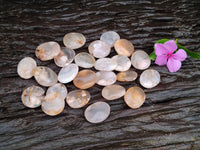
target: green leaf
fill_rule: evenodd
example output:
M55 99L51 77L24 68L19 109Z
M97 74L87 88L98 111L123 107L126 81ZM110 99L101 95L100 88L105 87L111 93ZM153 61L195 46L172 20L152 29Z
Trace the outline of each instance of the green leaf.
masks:
M154 61L155 61L156 57L157 57L155 53L156 52L152 52L149 56L150 59Z
M163 39L159 40L155 43L159 43L163 44L167 41L169 41L169 39Z
M191 57L191 58L195 58L200 59L200 54L195 52L189 51L188 49L177 43L178 49L182 49L186 51L187 55Z

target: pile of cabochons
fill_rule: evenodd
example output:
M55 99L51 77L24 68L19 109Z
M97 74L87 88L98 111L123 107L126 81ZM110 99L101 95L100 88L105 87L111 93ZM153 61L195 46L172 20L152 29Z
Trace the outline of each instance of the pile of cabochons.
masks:
M38 59L42 61L47 61L53 59L57 66L62 67L58 74L58 75L50 68L43 66L37 66L36 61L30 57L23 58L19 63L17 67L17 71L20 77L24 79L28 79L34 76L35 80L41 85L45 87L49 87L46 92L46 95L43 88L34 85L24 90L21 97L23 104L30 108L35 108L41 106L43 112L51 116L59 115L63 110L65 106L65 100L70 107L75 109L83 107L88 103L91 97L90 93L86 89L90 88L96 84L103 86L102 95L106 100L113 100L118 99L124 96L125 103L131 108L135 109L140 107L145 102L145 92L139 87L132 87L127 90L121 85L113 84L117 81L124 82L132 82L138 77L137 72L130 70L131 65L138 70L144 70L140 76L139 80L141 85L146 88L154 88L160 81L160 75L156 70L150 69L146 69L150 66L151 62L148 55L145 51L139 50L134 51L134 47L132 43L125 39L120 39L120 37L115 31L109 31L102 34L99 40L93 41L88 48L89 53L85 52L81 52L76 55L74 50L82 47L86 43L86 39L84 35L80 33L69 33L64 36L63 41L65 47L61 47L58 43L53 41L40 44L36 49L35 53ZM87 120L92 123L99 123L105 120L110 115L110 106L105 102L96 102L87 107L84 114ZM73 81L73 84L79 89L68 92L65 84ZM110 53L113 46L117 54L111 58L107 57ZM99 72L94 72L88 68L92 68L93 67ZM87 68L79 71L79 67ZM118 71L117 75L112 71Z

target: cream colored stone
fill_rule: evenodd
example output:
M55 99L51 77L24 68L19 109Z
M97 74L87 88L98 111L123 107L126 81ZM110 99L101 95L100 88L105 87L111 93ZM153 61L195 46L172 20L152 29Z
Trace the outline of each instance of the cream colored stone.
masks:
M18 75L22 78L27 79L31 78L33 75L33 71L37 66L36 62L33 58L29 57L26 57L24 58L18 63L17 70Z
M57 83L57 74L51 69L47 67L41 66L36 67L33 71L33 74L36 80L40 85L45 86L51 86Z
M106 32L105 32L101 35L100 40L105 42L111 46L109 47L113 47L115 42L120 39L120 38L119 34L114 31L108 31Z
M80 108L85 106L89 101L91 97L89 92L85 90L74 90L70 92L69 92L66 99L67 104L72 108Z
M152 88L158 85L160 81L160 76L159 72L153 69L148 69L144 71L143 71L141 75L140 76L140 83L143 87L148 88Z
M66 47L70 49L76 49L80 48L85 44L86 40L85 36L83 34L74 32L72 32L67 34L66 34L63 39L63 42Z
M134 51L134 47L132 43L129 41L125 39L119 39L121 40L117 40L114 45L114 47L116 51L119 55L124 55L128 57L131 56Z
M73 82L76 87L82 89L87 89L93 86L97 81L97 77L96 73L91 70L86 69L81 71L80 71L74 79Z
M115 73L110 71L101 71L96 73L97 77L97 82L95 82L99 85L104 86L110 85L115 83L117 78Z
M117 80L122 82L127 81L132 81L136 80L136 79L138 75L135 71L127 70L129 71L119 72L117 75Z
M111 85L104 87L102 91L102 95L105 99L109 100L113 100L121 98L123 95L124 97L125 92L126 92L125 88L119 85L114 84L112 85Z
M42 60L43 61L51 60L52 59L59 54L61 49L59 44L56 42L52 41L50 42L46 42L39 45L36 49L35 53L38 59Z
M129 70L131 66L131 62L129 58L127 56L123 55L116 55L112 57L113 60L117 62L117 67L114 69L117 71L125 71Z
M66 48L67 47L62 47L60 53L56 56L54 57L54 61L56 65L60 67L64 67L68 65L74 60L75 54L74 50Z
M84 114L86 119L91 123L98 123L102 122L107 119L110 113L110 108L109 104L108 104L104 102L98 102L94 103L87 107L87 109L86 109Z
M96 70L105 71L110 71L114 70L117 66L117 62L114 60L110 58L101 58L97 60L95 64L95 68Z
M84 52L82 52L78 54L75 56L75 63L79 66L85 68L90 68L94 66L95 65L95 61L94 57L90 55L91 54Z
M42 99L44 98L44 94L45 92L41 87L37 86L33 86L26 88L23 92L21 96L21 99L23 103L26 107L33 108L39 107L41 104Z
M147 69L150 65L151 63L151 61L148 54L144 51L140 50L136 50L138 51L135 51L131 57L131 62L134 68L141 70Z

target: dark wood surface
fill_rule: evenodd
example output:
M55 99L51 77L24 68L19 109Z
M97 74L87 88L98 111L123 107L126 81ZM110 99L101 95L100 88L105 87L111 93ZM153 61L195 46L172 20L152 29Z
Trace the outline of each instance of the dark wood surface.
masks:
M161 1L151 0L142 0L138 1L124 0L99 1L83 0L39 1L34 0L22 1L14 1L0 0L0 86L0 150L29 149L33 150L38 149L54 149L58 150L65 149L113 149L176 150L183 150L187 149L196 150L200 150L200 61L195 59L188 58L184 61L181 69L175 73L169 73L166 67L160 67L152 63L151 67L159 71L161 75L161 82L157 87L150 89L145 89L147 98L145 104L140 108L134 110L125 105L122 98L108 103L111 105L111 113L109 118L105 122L98 124L91 124L86 121L83 115L85 108L79 109L72 109L67 106L60 115L53 117L48 116L43 113L40 108L34 109L26 108L22 103L20 97L22 92L26 87L37 84L33 78L29 80L24 80L19 77L16 72L17 63L24 57L29 56L35 59L34 50L40 43L53 40L58 41L63 47L62 38L66 33L74 31L83 33L87 37L87 42L85 46L75 52L87 51L87 47L91 41L99 39L100 35L105 31L110 30L114 30L120 34L121 38L125 38L129 40L134 44L136 49L142 49L149 53L153 50L153 46L154 42L162 38L179 39L178 42L185 46L190 50L200 52L200 0L165 0ZM90 104L99 101L105 101L100 94L102 87L96 85L88 90L92 96ZM45 65L50 67L58 73L60 68L56 67L53 61L43 62L37 60L38 65ZM118 83L127 89L132 86L140 86L138 80L136 82ZM69 91L76 89L72 83L66 85ZM115 54L113 49L111 56Z

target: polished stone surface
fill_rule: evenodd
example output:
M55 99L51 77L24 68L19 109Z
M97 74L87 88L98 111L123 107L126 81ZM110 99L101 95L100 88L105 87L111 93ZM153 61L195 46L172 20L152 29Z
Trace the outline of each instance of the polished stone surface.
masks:
M32 58L30 57L26 57L24 58L18 63L17 67L17 71L18 75L22 78L27 79L31 78L33 75L33 69L37 67L36 61Z
M35 79L38 83L39 84L43 86L51 86L57 83L58 78L56 73L51 69L49 67L39 66L37 67L33 70L33 74Z
M152 88L156 86L160 83L160 76L159 72L153 69L148 69L144 71L143 71L141 75L140 76L140 83L143 87L148 88Z
M132 87L127 90L125 95L124 98L125 103L131 108L133 108L133 109L141 107L145 100L146 95L145 94L143 90L144 89L142 89L138 87Z
M90 93L86 90L72 90L74 91L70 91L67 96L66 101L68 105L72 108L80 108L85 106L89 101L91 97Z
M151 63L151 61L148 54L144 51L142 50L138 50L134 52L131 57L131 62L134 68L141 70L147 69L150 65Z
M90 44L88 47L89 53L95 57L98 58L103 58L109 55L111 50L110 44L109 46L106 42L99 40L95 40L97 41L94 41L91 43Z
M131 62L129 58L127 56L123 55L116 55L112 57L113 60L117 62L117 67L114 69L117 71L125 71L129 70L131 66Z
M68 65L74 60L75 54L74 50L66 48L67 47L62 47L60 53L56 56L54 57L54 61L56 65L60 67L64 67Z
M35 108L40 106L41 104L42 99L44 98L44 94L45 92L41 87L37 86L33 86L26 88L23 92L21 96L22 103L27 107L31 108Z
M104 102L97 102L95 103L94 103L87 107L87 109L85 111L84 115L88 122L89 121L91 123L98 123L102 122L107 119L110 114L110 108L109 104L108 104Z
M129 41L125 39L119 39L121 40L117 40L114 45L115 51L120 55L124 55L128 57L131 56L134 51L134 47L132 43Z
M85 52L82 52L78 54L75 56L75 63L79 66L85 68L90 68L94 66L95 64L95 58L91 55L90 54Z
M62 95L59 93L56 92L46 95L44 100L43 100L41 105L42 111L48 115L53 116L60 114L64 109L65 105L65 100L64 100Z
M119 34L114 31L108 31L106 32L105 32L101 35L100 40L105 42L111 46L109 47L113 47L115 42L120 39L120 38Z
M124 87L116 84L111 85L107 86L102 89L102 95L105 99L109 100L113 100L121 98L123 95L124 97L124 95L126 91Z
M115 73L111 71L98 71L100 72L96 72L97 78L97 82L95 82L99 85L104 86L110 85L115 83L117 78Z
M117 80L123 82L125 82L128 81L126 82L131 81L137 80L136 79L138 76L137 72L130 70L126 71L120 72L117 74Z
M74 32L72 32L67 34L66 34L63 39L63 42L66 47L70 49L76 49L80 48L85 44L86 40L85 36L83 34Z
M78 73L76 77L74 78L73 82L76 87L82 89L87 89L93 86L97 81L97 76L95 72L91 70L86 69L84 70L83 70L79 72Z
M114 70L117 66L117 62L114 60L110 58L101 58L97 60L95 64L95 68L96 70L105 71L110 71Z
M61 83L56 83L58 84L55 84L47 89L46 95L58 93L64 98L62 99L65 99L67 95L67 89L65 85Z
M60 46L57 42L51 41L50 42L46 42L39 45L36 49L35 53L38 59L42 60L43 61L51 60L52 59L59 54L61 49Z
M68 66L64 67L59 71L58 76L58 81L62 83L68 83L72 81L76 76L78 73L78 69L79 71L78 65L77 65L73 63L69 64Z

